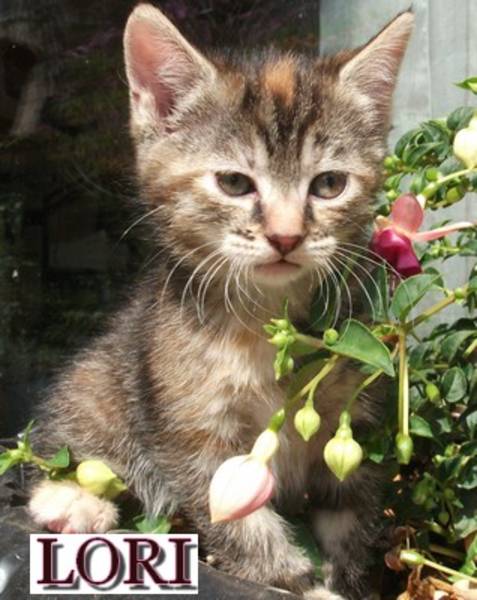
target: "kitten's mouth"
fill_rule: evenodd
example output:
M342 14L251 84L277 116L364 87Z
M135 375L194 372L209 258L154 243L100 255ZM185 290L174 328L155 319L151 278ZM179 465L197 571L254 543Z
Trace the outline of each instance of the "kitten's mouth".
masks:
M285 275L294 273L301 268L301 265L292 262L283 258L274 262L264 263L256 266L255 268L260 274L269 275Z

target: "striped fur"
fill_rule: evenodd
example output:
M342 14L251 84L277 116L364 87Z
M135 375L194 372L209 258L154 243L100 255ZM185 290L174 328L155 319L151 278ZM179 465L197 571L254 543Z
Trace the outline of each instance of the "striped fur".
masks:
M149 5L139 5L130 18L125 33L125 58L131 93L131 131L136 144L138 179L151 230L156 233L162 261L137 288L128 306L111 320L107 333L72 360L44 407L35 439L47 452L67 443L76 459L99 458L107 462L125 481L150 514L179 512L199 534L204 555L212 555L215 566L231 573L306 594L311 599L339 598L334 594L314 586L313 566L294 543L292 532L279 513L303 511L306 500L325 512L312 520L330 561L327 580L331 588L346 598L362 598L369 593L367 578L379 530L380 474L366 464L345 484L338 484L322 464L322 448L336 427L339 411L361 376L345 365L328 377L315 399L323 420L320 432L308 446L289 425L282 433L280 450L273 464L278 488L273 503L239 522L210 525L206 494L211 476L224 458L248 452L255 438L285 398L285 384L275 383L272 366L274 351L262 334L262 324L279 313L284 297L288 296L291 318L306 321L312 298L327 272L339 272L343 250L365 242L372 198L380 182L380 169L389 122L391 92L412 23L412 15L403 13L361 51L348 51L328 59L269 51L243 56L216 55L206 58L193 49L161 13ZM276 251L266 239L272 233L287 235L298 230L303 240L289 255L298 267L283 274L279 267L271 274L264 265L277 259ZM346 171L349 180L341 196L327 201L309 196L310 181L319 173L331 170ZM237 171L254 179L256 192L240 197L229 197L217 186L216 172ZM379 396L361 399L354 422L363 428L379 421L381 410ZM44 523L36 492L31 503L38 521ZM94 514L88 522L94 529Z

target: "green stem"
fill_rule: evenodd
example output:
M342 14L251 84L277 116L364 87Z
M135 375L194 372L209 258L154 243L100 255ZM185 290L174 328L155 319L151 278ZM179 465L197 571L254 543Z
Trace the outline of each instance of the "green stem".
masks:
M332 370L335 366L339 358L339 355L334 355L328 359L322 369L296 394L291 398L286 401L284 407L281 408L272 415L268 423L267 428L277 433L281 430L286 420L286 417L289 411L298 400L307 394L308 396L307 402L313 403L314 394L316 389L319 384Z
M436 544L430 544L428 549L432 552L455 559L461 561L465 560L465 554Z
M310 393L314 395L315 390L321 381L332 371L340 357L336 354L329 358L326 363L315 377L314 377L296 394L291 398L286 401L285 406L285 412L288 412L297 401L304 396Z
M375 381L383 374L383 370L379 369L362 381L362 382L356 389L352 395L348 400L345 406L345 411L351 412L352 407L355 401L361 393L361 392Z
M403 325L403 329L407 332L414 328L431 317L445 308L455 302L456 298L455 293L451 292L447 297L436 303L429 308L424 311L419 315L415 318L410 321L408 321ZM468 289L468 285L463 287L463 291L466 291Z
M407 358L406 337L406 330L400 330L399 335L399 384L398 407L398 422L399 432L409 436L409 375Z
M41 469L47 471L51 471L51 469L47 464L47 462L43 459L37 456L33 455L31 455L28 459L31 463L36 465L37 466Z
M449 575L458 577L462 579L465 579L474 583L477 583L477 578L470 576L435 562L428 559L424 558L423 563L425 565L441 572L445 573Z
M421 195L428 199L434 195L442 185L454 179L458 179L460 177L465 176L477 171L477 169L473 168L468 168L461 170L440 178L435 182L433 182L428 185L422 190Z
M466 349L463 354L464 357L467 358L470 356L477 347L477 337Z
M322 340L321 340L309 335L298 333L294 333L295 340L311 347L318 349L322 349L325 347Z

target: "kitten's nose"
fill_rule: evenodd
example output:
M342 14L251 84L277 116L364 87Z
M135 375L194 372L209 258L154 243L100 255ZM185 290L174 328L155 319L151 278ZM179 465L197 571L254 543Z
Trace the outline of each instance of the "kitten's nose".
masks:
M289 253L299 245L303 239L303 236L299 235L282 235L275 234L266 236L269 243L273 247L279 251L283 256Z

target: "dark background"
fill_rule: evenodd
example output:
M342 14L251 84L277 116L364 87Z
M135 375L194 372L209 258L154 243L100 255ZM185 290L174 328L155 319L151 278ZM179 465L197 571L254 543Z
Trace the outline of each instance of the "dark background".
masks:
M122 61L121 35L127 16L136 2L129 0L0 0L0 436L14 433L27 422L33 404L39 401L46 385L68 357L91 336L100 331L105 315L113 310L154 253L139 225L129 229L137 218L132 151L127 130L128 111L126 85ZM315 51L318 45L319 0L167 0L156 3L198 47L205 48L211 46L254 47L272 42L281 47Z

